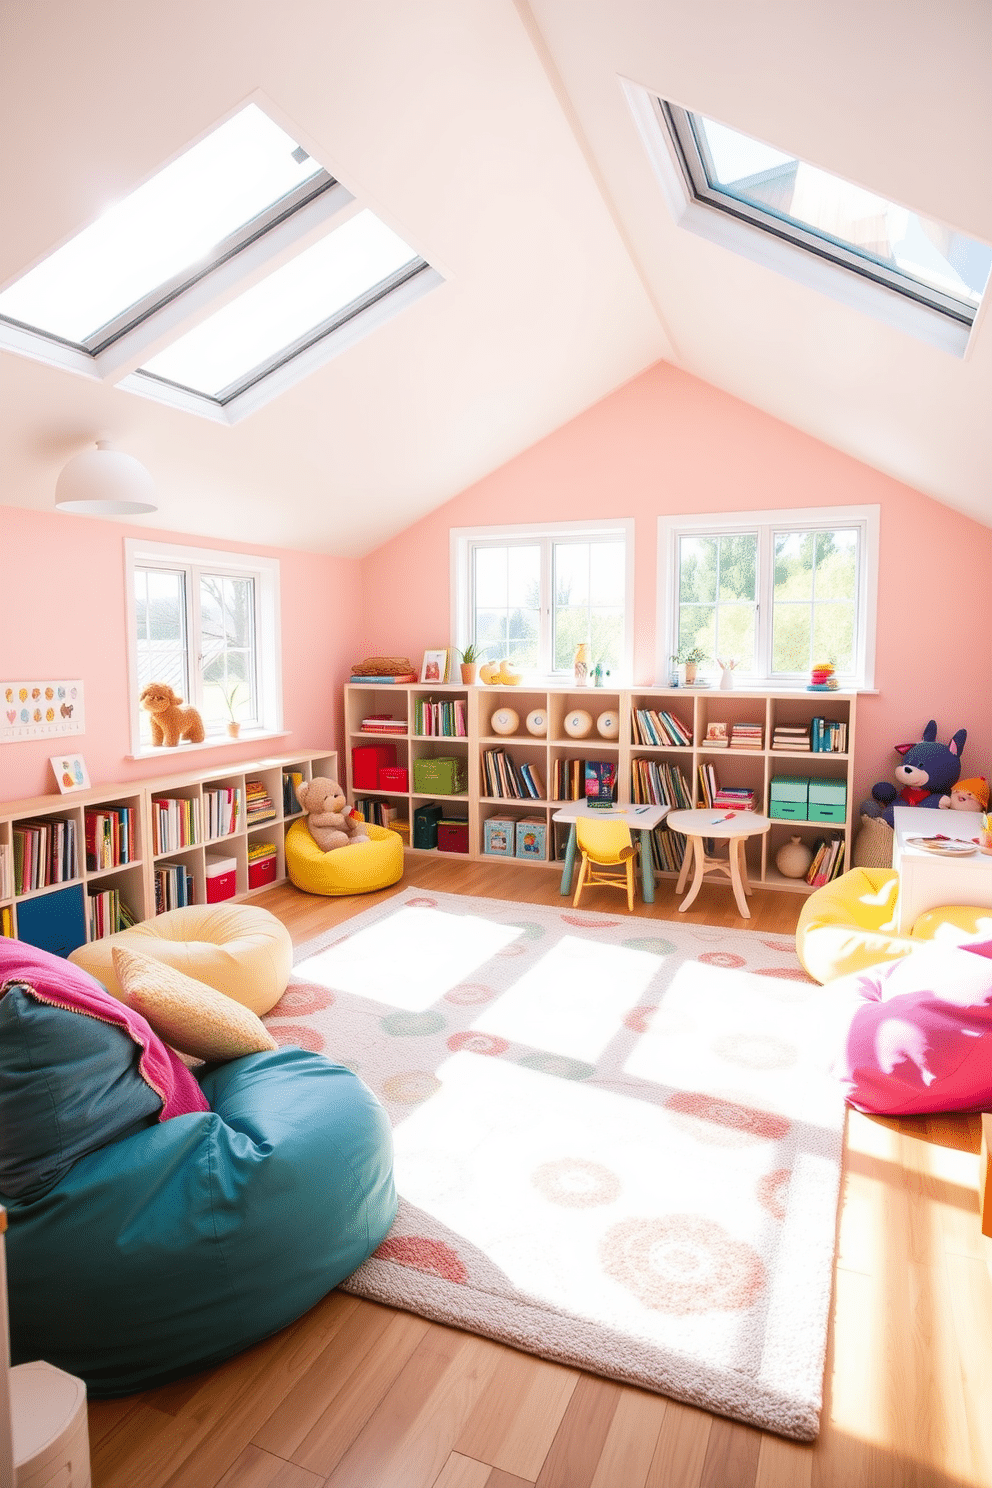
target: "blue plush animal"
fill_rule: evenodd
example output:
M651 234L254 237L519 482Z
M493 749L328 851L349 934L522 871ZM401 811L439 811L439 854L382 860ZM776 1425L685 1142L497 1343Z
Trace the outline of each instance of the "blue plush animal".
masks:
M903 761L893 772L902 789L888 782L877 783L872 789L872 799L861 802L861 816L883 819L892 827L894 805L934 808L950 804L950 792L960 777L962 754L967 735L965 728L958 730L947 746L936 742L937 724L931 719L926 726L921 743L896 745L897 752L904 756Z

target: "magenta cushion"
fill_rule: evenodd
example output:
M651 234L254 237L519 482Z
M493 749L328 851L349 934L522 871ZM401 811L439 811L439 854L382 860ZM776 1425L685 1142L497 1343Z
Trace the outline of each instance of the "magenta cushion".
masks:
M930 944L903 957L829 984L823 992L852 1009L843 1050L834 1067L851 1105L867 1113L896 1114L989 1109L992 1099L992 942L973 943L958 946Z

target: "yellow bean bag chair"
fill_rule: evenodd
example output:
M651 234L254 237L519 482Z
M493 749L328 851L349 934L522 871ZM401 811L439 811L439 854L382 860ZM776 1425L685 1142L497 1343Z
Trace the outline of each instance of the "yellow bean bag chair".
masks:
M132 927L75 949L68 958L99 980L113 996L124 1000L113 966L112 949L118 944L148 955L225 994L261 1016L273 1007L285 990L291 973L293 949L290 934L281 921L263 907L240 903L187 906L159 914Z
M966 939L992 933L992 911L971 906L948 906L928 911L918 918L909 936L899 935L895 929L899 881L897 872L889 869L854 868L809 896L801 912L796 931L797 954L809 975L823 983L877 964L905 956L922 943L941 937L956 945Z
M403 840L398 833L371 823L366 824L367 842L360 842L325 853L317 846L304 820L297 820L287 831L285 842L286 867L289 879L297 888L313 894L340 896L371 892L391 885L402 877L404 862Z

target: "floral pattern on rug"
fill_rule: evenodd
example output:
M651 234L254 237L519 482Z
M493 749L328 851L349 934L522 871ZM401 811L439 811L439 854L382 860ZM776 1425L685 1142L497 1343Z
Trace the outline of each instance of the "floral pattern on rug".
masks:
M791 940L753 932L406 890L298 949L291 986L264 1022L277 1042L300 1044L356 1071L381 1101L393 1122L399 1214L387 1240L345 1286L352 1291L804 1440L817 1434L831 1282L844 1103L823 1057L824 993L802 972Z

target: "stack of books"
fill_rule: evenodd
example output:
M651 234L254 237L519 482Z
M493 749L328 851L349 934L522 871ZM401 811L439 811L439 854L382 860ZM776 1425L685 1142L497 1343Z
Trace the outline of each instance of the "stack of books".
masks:
M263 781L257 780L247 780L246 785L247 804L246 819L249 825L276 817L276 810Z
M839 876L842 870L845 852L845 842L841 836L831 839L820 839L815 846L813 859L805 876L806 882L815 887L821 887Z
M635 709L632 718L632 724L635 744L665 747L686 747L691 745L693 741L692 729L669 711L659 711L644 709Z
M180 863L164 863L155 867L154 874L155 908L156 914L175 908L185 907L194 903L194 882L192 870L187 865Z
M673 809L691 809L692 803L687 783L681 769L677 766L644 759L635 759L631 765L631 799L634 804L655 805L668 805Z
M764 742L763 727L757 723L742 722L733 724L731 740L731 749L762 750Z
M356 799L355 807L366 821L398 832L405 837L409 837L409 821L399 815L401 808L384 801L369 797Z
M351 684L395 685L418 681L418 677L416 671L410 670L386 675L372 674L352 673L349 680Z
M405 734L407 726L405 719L385 714L376 714L363 719L360 730L365 733L384 734Z
M152 803L153 850L155 854L168 852L194 845L200 841L200 803L198 799L157 797Z
M811 747L808 727L791 727L776 725L773 732L772 749L793 752L810 751Z
M755 799L754 790L746 788L721 787L716 790L712 803L713 807L723 807L729 810L746 811L753 811L755 807Z
M728 724L722 720L708 723L703 743L705 749L726 748L730 743Z

